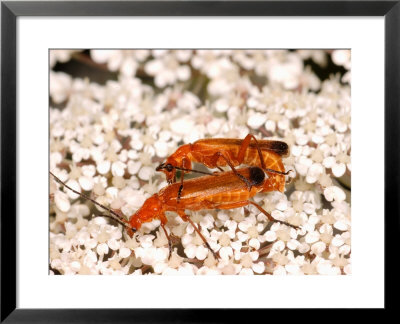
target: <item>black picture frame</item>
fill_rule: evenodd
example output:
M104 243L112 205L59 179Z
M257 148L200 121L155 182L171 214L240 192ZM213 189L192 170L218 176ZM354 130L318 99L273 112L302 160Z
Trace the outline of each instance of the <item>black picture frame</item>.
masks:
M16 207L17 178L16 169L17 118L16 95L16 69L17 41L16 19L21 16L380 16L385 18L385 166L384 174L385 194L385 309L395 305L395 301L390 299L390 288L394 289L399 280L394 268L390 266L390 255L398 255L394 244L389 244L393 238L398 237L400 208L399 199L399 165L400 147L399 142L400 98L400 0L394 1L138 1L118 2L106 1L96 2L21 1L15 2L7 1L1 3L1 193L1 321L6 323L43 322L52 323L123 322L217 322L235 318L241 310L217 310L212 312L201 310L168 310L88 309L16 309ZM252 310L252 318L264 310ZM382 170L375 170L371 167L371 173L379 174Z

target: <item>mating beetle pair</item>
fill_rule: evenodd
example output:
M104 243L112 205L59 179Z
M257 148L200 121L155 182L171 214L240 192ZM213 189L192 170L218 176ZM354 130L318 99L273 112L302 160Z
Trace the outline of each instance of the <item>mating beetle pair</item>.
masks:
M66 185L52 173L53 177L64 186L110 212L110 216L123 225L131 236L144 223L159 219L169 243L170 257L172 249L171 239L165 227L167 220L164 212L169 211L176 212L183 220L189 222L215 257L218 257L211 248L199 229L186 214L185 210L196 211L206 209L229 209L253 205L271 221L282 223L292 227L296 227L285 222L274 219L268 212L250 199L260 192L284 191L286 173L281 159L289 153L287 144L280 141L261 140L257 141L253 135L249 134L243 140L237 139L205 139L181 146L155 170L165 172L169 185L165 187L145 201L142 207L127 220L114 211L100 204L94 200L74 190ZM222 172L210 173L208 175L184 181L184 172L192 172L192 162L201 163L210 168L217 168ZM180 183L176 183L176 169L181 171ZM225 172L220 167L229 166L232 170ZM249 167L238 169L235 168L244 163Z

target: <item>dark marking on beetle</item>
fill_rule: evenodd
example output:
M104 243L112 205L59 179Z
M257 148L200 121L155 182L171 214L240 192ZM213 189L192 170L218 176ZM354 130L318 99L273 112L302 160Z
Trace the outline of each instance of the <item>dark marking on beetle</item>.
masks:
M265 179L265 174L263 170L261 168L257 167L251 167L250 170L250 179L251 183L253 186L261 184Z

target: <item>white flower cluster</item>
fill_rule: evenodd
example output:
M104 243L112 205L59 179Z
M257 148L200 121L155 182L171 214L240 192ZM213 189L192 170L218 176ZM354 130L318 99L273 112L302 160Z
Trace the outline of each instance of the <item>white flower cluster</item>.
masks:
M63 63L65 63L69 61L74 53L80 52L80 50L50 50L49 57L49 64L52 69L58 62Z
M86 79L75 78L64 72L50 71L50 170L70 187L115 210L127 219L142 206L145 200L167 185L164 175L154 169L181 145L205 138L243 138L251 132L259 139L274 139L286 141L292 154L283 160L286 170L290 170L285 193L273 192L255 195L254 200L276 219L298 226L298 230L279 223L272 223L254 207L220 210L186 211L213 249L220 255L218 259L209 251L191 225L172 212L167 212L167 229L174 243L174 250L170 259L167 239L158 219L145 224L132 238L117 222L101 216L109 213L59 184L50 176L50 274L275 274L351 274L351 231L350 200L351 150L350 51L294 50L92 50L79 53L96 64L118 73L118 80L110 80L102 85ZM326 66L328 60L347 69L348 76L344 79L336 75L321 81L304 62L311 59L320 66ZM72 53L51 52L49 57L66 61Z

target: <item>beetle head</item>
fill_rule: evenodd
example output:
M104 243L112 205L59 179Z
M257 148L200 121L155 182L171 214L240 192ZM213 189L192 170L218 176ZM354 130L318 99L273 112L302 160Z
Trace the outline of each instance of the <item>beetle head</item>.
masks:
M176 168L177 164L175 160L169 159L164 163L160 164L156 169L156 171L160 171L165 173L168 184L170 184L176 181Z

